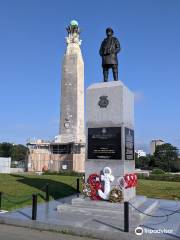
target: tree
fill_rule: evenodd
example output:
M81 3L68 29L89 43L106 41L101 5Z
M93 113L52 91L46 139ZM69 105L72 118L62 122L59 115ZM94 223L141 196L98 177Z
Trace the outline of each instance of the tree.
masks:
M149 169L152 170L153 170L155 166L156 158L155 159L154 155L149 155Z
M176 170L175 167L174 162L177 160L178 156L178 149L174 146L168 143L160 145L159 144L156 148L154 155L155 159L154 163L154 167L157 167L165 171L171 172Z
M23 145L19 144L17 145L13 145L12 150L11 157L13 162L14 161L24 161L26 160L28 148Z
M145 170L149 170L150 160L150 156L149 155L145 156L142 156L138 158L137 154L135 154L135 167L138 168Z
M1 143L0 144L0 157L11 157L12 161L25 161L27 156L28 150L29 149L25 146L20 144L17 144L17 145L5 142Z
M1 143L0 144L0 157L11 157L12 151L12 147L14 146L10 143L5 142Z

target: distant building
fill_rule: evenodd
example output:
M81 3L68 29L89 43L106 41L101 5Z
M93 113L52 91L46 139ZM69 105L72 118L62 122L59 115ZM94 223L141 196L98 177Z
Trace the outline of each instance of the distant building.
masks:
M150 151L151 155L153 155L155 151L157 146L160 145L164 144L166 143L162 140L158 139L155 139L151 141L150 144Z
M11 158L0 157L0 173L10 173L11 162Z
M39 139L40 140L33 141L29 140L27 144L28 150L29 148L28 163L28 171L33 172L40 172L49 170L50 171L57 171L66 170L79 172L83 172L84 170L83 158L85 153L85 143L84 145L80 144L74 144L73 142L68 144L58 143L54 141L46 141Z
M142 150L135 150L135 151L137 154L138 158L141 157L146 157L146 152L145 152Z

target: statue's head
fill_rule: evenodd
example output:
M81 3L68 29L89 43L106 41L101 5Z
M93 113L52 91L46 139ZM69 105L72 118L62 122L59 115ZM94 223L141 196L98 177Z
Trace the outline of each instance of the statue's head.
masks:
M106 29L106 33L107 37L112 36L114 32L113 33L113 29L109 27L109 28Z

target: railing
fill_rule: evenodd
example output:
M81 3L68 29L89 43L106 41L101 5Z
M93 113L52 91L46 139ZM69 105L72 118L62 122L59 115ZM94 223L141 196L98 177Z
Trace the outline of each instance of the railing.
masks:
M31 218L32 220L36 220L37 218L37 208L38 196L42 198L47 202L49 201L50 197L49 190L50 186L51 185L47 183L39 190L45 192L45 197L39 192L37 192L31 195L21 196L17 198L19 198L19 201L15 200L16 197L6 193L2 192L0 192L0 211L2 208L2 202L3 198L7 201L14 204L20 204L29 201L31 198L32 202L32 214ZM144 212L139 209L130 202L126 201L124 203L124 232L129 232L129 206L130 206L136 210L136 211L149 217L157 218L168 217L173 215L177 213L180 213L180 209L178 209L168 214L160 215L152 215ZM80 185L82 180L83 182L83 178L78 178L72 182L69 186L74 187L76 190L77 197L79 197L80 191ZM67 188L67 193L72 194L72 190L71 193Z
M178 209L168 214L160 215L153 215L146 213L142 211L136 207L130 202L124 202L124 232L129 232L129 205L133 208L138 212L149 217L158 218L168 217L173 215L177 213L180 213L180 209Z

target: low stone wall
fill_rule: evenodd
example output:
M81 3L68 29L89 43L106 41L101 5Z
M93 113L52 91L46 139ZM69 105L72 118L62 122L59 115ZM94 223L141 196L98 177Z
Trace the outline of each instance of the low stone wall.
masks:
M135 172L138 174L140 174L144 176L149 177L150 173L150 171L148 170L135 169Z
M8 173L9 175L10 172L11 158L0 157L0 173Z
M23 168L10 168L10 173L21 173L25 172L25 169Z

